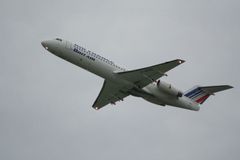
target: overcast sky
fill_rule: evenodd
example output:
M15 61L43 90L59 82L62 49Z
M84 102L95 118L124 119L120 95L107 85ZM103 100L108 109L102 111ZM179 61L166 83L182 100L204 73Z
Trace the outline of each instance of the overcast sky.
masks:
M234 0L144 0L85 0L52 1L46 0L23 0L19 1L1 0L0 5L0 44L1 48L0 63L0 160L7 160L64 160L68 159L75 160L85 159L112 160L134 159L143 160L147 159L152 160L184 160L188 159L201 160L213 160L240 159L240 126L239 87L240 77L239 73L240 47L240 0ZM101 88L104 80L47 52L39 43L43 40L59 37L76 43L93 51L113 61L120 66L130 69L135 69L152 65L179 58L186 60L184 64L169 72L163 79L171 83L184 91L197 84L202 85L228 84L236 88L218 94L208 99L199 112L190 111L172 107L163 107L152 104L140 98L128 97L123 101L114 106L109 105L98 111L91 108Z

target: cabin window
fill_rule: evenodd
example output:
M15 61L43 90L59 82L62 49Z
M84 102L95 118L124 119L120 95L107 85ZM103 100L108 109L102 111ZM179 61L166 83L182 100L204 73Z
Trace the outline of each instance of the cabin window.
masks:
M58 38L55 39L62 42L62 39Z

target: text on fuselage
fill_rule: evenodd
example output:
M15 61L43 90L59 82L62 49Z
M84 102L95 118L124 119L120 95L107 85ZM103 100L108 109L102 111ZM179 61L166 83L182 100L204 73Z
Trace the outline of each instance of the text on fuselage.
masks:
M91 56L94 56L94 53L88 50L86 50L86 49L75 44L74 43L74 47L73 51L89 59L93 61L95 61L95 58Z
M77 45L78 44L74 44L74 46L73 51L93 61L95 61L95 59L98 59L104 62L109 64L113 65L115 64L111 61L95 53L85 49L85 48L82 47Z

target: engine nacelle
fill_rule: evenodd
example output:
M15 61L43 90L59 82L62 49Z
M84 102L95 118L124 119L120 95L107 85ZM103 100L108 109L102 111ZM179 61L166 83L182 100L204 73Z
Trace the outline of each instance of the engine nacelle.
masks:
M169 84L165 82L158 80L157 83L158 88L162 91L170 95L178 97L182 97L183 95L183 93Z

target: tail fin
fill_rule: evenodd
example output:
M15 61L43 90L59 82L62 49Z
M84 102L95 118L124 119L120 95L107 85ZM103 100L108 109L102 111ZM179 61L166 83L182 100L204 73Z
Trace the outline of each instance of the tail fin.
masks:
M226 85L222 85L220 86L208 86L204 87L196 86L191 89L188 91L184 93L184 97L185 96L191 99L195 102L199 104L203 104L207 99L210 95L214 95L214 93L225 90L233 88L232 86Z

